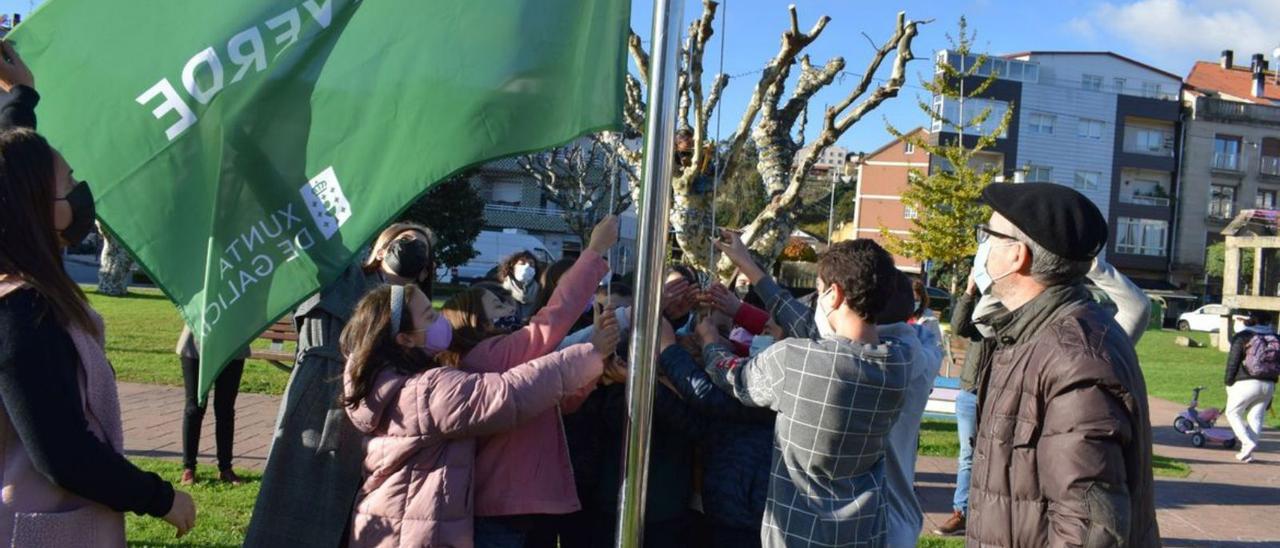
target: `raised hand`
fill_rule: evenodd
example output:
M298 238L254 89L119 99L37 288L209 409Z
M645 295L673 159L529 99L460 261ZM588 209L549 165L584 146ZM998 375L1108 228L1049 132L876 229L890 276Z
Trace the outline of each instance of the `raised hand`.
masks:
M604 218L594 227L588 248L600 255L605 255L611 247L617 243L619 236L619 221L617 215L609 215Z
M766 272L755 263L747 247L743 242L739 232L721 228L720 238L713 241L713 245L727 257L748 279L753 285L765 276Z
M594 330L591 341L597 353L605 357L613 355L620 340L620 330L613 308L608 308L597 317L594 324Z
M663 314L669 318L679 318L688 313L694 306L694 298L697 292L696 288L682 278L666 282L663 293L662 306Z
M720 283L715 283L708 288L704 293L703 303L713 307L732 318L736 315L742 305L742 300Z
M718 327L709 315L704 315L698 323L696 327L696 332L700 343L704 346L715 343L723 343L724 339L721 335Z
M19 84L34 88L34 77L29 68L14 49L8 40L0 42L0 53L3 53L3 59L0 59L0 87L7 93Z

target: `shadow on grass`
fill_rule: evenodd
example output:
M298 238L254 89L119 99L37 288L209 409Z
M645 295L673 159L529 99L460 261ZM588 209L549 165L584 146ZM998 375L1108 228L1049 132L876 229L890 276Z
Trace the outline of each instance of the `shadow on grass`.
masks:
M94 296L108 299L129 300L162 301L170 300L162 293L158 291L153 292L149 291L144 293L135 291L130 291L127 295L119 297L106 295L95 290L85 292Z

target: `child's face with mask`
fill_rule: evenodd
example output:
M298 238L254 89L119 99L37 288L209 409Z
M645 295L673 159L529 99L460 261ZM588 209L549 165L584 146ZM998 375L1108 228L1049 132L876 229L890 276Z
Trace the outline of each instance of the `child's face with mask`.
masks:
M422 348L430 355L434 355L448 348L452 340L452 327L448 321L432 307L432 303L417 286L406 286L406 294L405 313L412 318L414 330L397 334L397 343L409 347Z

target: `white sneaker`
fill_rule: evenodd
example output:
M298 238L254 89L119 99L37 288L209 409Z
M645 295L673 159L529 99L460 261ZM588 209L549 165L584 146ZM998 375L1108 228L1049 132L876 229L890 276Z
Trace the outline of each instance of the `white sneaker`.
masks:
M1252 455L1254 448L1250 448L1247 450L1243 449L1235 455L1235 459L1243 463L1249 463L1253 461Z

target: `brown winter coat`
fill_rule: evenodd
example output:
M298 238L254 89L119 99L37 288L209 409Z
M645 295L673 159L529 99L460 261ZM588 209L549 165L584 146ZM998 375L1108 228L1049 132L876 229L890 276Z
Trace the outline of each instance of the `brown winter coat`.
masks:
M968 546L1044 547L1049 546L1159 546L1153 495L1151 430L1145 384L1132 343L1127 335L1103 309L1092 303L1083 287L1053 287L1016 311L990 318L997 344L990 369L980 379L980 421L976 436L967 538Z

